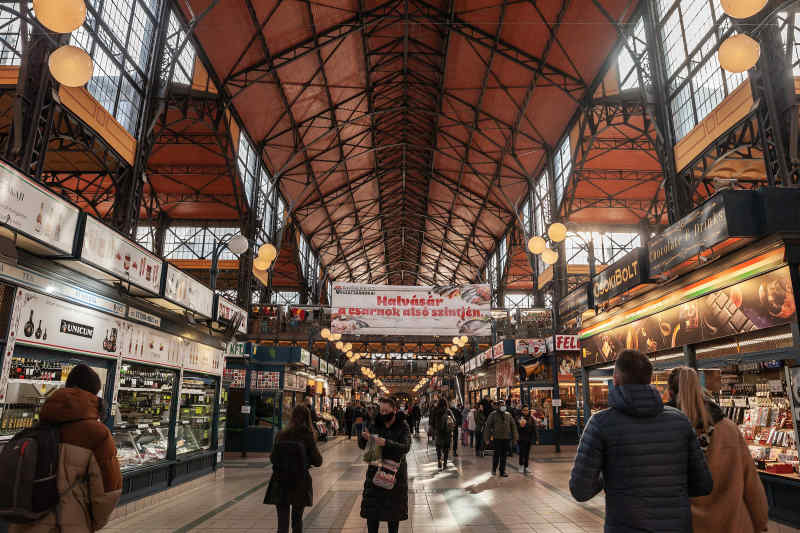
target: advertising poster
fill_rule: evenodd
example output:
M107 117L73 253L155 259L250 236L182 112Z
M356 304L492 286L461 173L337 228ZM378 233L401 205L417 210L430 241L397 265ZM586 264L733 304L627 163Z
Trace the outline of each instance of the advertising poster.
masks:
M217 309L216 320L230 324L236 320L240 320L237 332L244 334L247 334L247 314L243 308L237 306L221 296L217 296Z
M164 297L177 304L208 318L212 318L213 294L210 289L206 287L201 283L172 265L168 265L166 283L164 291Z
M544 339L536 338L538 339L515 339L515 351L516 355L529 355L534 357L546 354L546 344Z
M159 258L151 254L93 218L87 217L81 254L81 258L84 262L96 266L153 294L158 294L160 290L162 262Z
M375 285L335 282L332 291L332 331L345 334L402 335L448 335L491 336L490 312L491 288L485 284L457 286L436 286L432 287Z
M606 303L640 285L644 284L648 281L647 266L647 248L641 246L631 251L622 258L592 278L593 298L594 306L601 306Z
M581 340L583 366L613 361L623 349L633 349L648 353L682 346L761 329L787 324L794 318L796 313L788 266L778 269L726 288L703 296L630 323Z
M43 242L52 248L66 254L72 254L80 210L27 178L4 162L0 162L0 223L6 226Z
M124 327L127 322L121 319L46 296L23 290L17 290L17 297L21 303L21 311L12 327L18 343L52 349L110 357L115 357L121 353Z
M497 381L497 386L502 388L505 387L510 387L514 385L514 358L509 358L498 362L496 369Z

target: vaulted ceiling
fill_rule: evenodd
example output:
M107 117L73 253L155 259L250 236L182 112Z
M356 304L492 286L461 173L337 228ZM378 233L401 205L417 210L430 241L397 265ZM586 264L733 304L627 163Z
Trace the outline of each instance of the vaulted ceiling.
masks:
M227 96L290 206L290 210L333 279L396 284L438 284L474 281L496 241L516 220L515 213L530 183L541 173L548 153L558 144L573 116L591 100L592 88L619 36L613 21L626 22L636 7L637 0L415 0L307 2L271 0L187 0L179 2L187 20L211 8L193 31L222 93ZM623 214L624 222L646 217L660 180L656 163L645 163L653 169L652 179L638 188L626 184L630 178L620 174L615 187L646 199L641 212ZM572 196L582 189L592 198L599 196L589 169L580 182L570 186ZM577 205L591 221L594 203ZM616 131L637 127L636 122L615 126Z

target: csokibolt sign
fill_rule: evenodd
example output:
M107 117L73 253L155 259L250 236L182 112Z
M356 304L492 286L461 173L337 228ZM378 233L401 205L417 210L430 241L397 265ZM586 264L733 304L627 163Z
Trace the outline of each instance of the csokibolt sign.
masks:
M594 277L592 281L594 301L594 306L599 306L625 293L634 288L647 282L647 248L640 247L635 249Z

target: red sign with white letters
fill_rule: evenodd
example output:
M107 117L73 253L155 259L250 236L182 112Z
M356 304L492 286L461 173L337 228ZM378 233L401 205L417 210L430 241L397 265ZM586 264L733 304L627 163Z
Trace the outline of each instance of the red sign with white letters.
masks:
M579 337L576 335L555 335L555 351L580 351L580 346ZM553 339L548 337L548 345L552 346Z

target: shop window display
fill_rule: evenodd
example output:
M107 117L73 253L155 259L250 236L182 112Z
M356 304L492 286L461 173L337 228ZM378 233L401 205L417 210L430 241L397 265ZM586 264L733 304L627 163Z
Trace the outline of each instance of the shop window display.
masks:
M176 371L125 362L120 365L120 382L118 392L117 408L114 417L114 427L112 432L117 448L117 454L122 468L126 469L166 460L168 447L168 431L176 377Z
M209 449L211 445L212 427L216 397L216 379L184 375L180 396L180 405L178 423L176 430L176 451L178 455Z
M57 390L64 387L67 377L74 366L82 361L67 360L56 357L51 358L25 354L15 354L12 359L8 377L8 386L5 403L1 404L2 414L0 421L0 437L13 435L19 431L34 426L39 420L39 411L47 399ZM91 365L100 377L102 385L100 396L104 392L108 373L107 368L99 366Z

